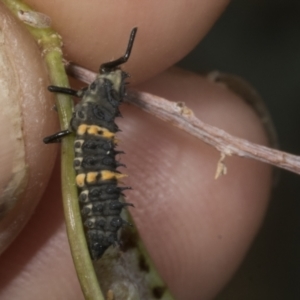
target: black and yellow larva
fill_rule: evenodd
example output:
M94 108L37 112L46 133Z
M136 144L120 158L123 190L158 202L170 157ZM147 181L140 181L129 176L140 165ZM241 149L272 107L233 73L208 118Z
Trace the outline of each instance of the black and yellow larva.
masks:
M67 88L55 86L49 86L48 91L67 94L81 98L80 102L75 106L74 113L70 123L69 129L61 131L44 139L44 143L50 143L57 142L62 138L72 133L76 134L74 146L75 157L74 166L76 173L76 184L79 190L79 199L81 206L82 217L86 231L87 243L93 260L99 259L109 246L118 243L118 231L126 222L120 216L121 211L124 207L132 204L121 202L122 191L130 187L118 187L118 180L126 176L116 170L120 165L115 156L123 152L115 150L116 145L115 134L118 130L118 126L114 122L116 117L120 116L119 107L125 95L125 80L129 75L120 69L120 65L124 63L129 59L137 30L135 27L131 32L126 52L123 56L116 60L102 64L96 78L89 86L78 91Z

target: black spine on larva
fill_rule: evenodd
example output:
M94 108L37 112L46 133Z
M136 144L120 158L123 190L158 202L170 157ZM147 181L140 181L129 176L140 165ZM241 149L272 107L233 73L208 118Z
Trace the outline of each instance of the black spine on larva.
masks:
M120 214L123 207L129 204L121 202L122 192L124 188L118 187L117 178L113 176L110 178L102 178L101 171L107 171L111 174L121 174L115 169L122 164L117 163L116 155L122 152L115 151L115 143L114 134L119 130L115 122L115 117L120 116L119 106L122 101L125 94L125 81L127 74L120 69L119 65L127 61L130 53L136 31L136 27L131 34L126 54L118 60L111 62L102 65L95 81L82 91L82 99L75 107L74 114L70 124L72 131L76 132L76 137L74 145L75 156L74 165L77 175L76 179L79 190L79 202L80 200L83 221L86 231L87 240L92 259L96 260L100 258L108 247L118 243L118 231L122 226L126 222L121 219ZM89 179L88 174L96 174L93 179ZM98 130L89 132L87 128L93 128ZM78 179L81 175L86 175L82 181Z

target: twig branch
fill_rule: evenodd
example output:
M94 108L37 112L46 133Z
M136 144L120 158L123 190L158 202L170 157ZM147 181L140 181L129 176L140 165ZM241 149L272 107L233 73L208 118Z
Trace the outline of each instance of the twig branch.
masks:
M160 97L147 93L135 91L128 91L127 101L139 107L143 110L161 119L169 122L196 137L200 139L219 150L223 156L227 156L236 155L242 157L255 159L291 171L300 175L300 157L284 152L259 145L231 135L224 131L216 127L207 124L196 118L192 110L185 106L184 103L177 102L172 102ZM74 77L86 83L91 83L94 79L96 74L83 68L70 63L67 67L68 73Z

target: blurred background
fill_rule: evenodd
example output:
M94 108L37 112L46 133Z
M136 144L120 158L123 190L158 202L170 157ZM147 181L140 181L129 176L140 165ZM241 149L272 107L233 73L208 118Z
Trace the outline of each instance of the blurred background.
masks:
M233 0L223 15L211 31L196 49L178 64L195 72L217 70L238 75L250 82L262 96L273 118L277 130L281 150L300 155L300 4L300 0ZM283 170L280 173L280 179L273 191L273 196L263 225L244 262L235 276L216 300L300 300L300 176Z

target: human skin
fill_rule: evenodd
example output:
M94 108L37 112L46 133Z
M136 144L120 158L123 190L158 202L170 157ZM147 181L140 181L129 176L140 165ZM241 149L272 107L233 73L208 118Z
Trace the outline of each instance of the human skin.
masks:
M117 122L122 130L118 137L122 141L119 147L127 153L120 160L127 165L128 183L135 189L127 192L129 202L134 203L135 208L130 210L144 242L157 267L176 299L212 299L230 279L245 255L261 223L267 205L271 182L271 170L269 166L250 160L232 157L226 159L228 174L214 181L216 165L220 155L216 150L176 128L149 115L126 103L121 109L123 118ZM130 82L136 88L162 96L172 101L184 101L199 118L232 134L260 144L267 144L267 139L259 120L253 111L243 100L223 86L211 82L195 74L173 68L165 71L191 50L206 34L227 5L227 1L164 1L158 5L153 1L106 1L89 1L88 5L81 0L47 1L29 0L28 4L51 17L54 28L63 36L66 58L96 71L101 62L106 62L123 54L130 30L137 25L138 32L130 60L122 69L131 74ZM0 290L0 299L83 299L72 262L65 232L60 193L59 160L39 206L24 230L1 257ZM45 159L44 170L51 168Z

